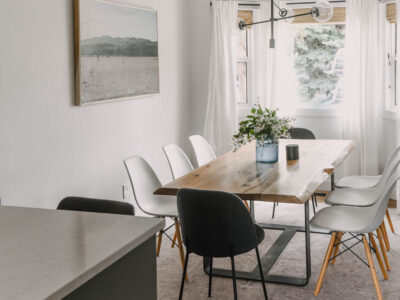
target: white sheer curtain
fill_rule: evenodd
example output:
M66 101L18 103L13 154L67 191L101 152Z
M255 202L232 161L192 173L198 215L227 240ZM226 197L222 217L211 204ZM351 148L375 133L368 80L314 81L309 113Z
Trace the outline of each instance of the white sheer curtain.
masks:
M211 53L210 70L209 72L208 103L204 131L204 135L214 149L217 154L220 155L231 150L230 140L236 129L237 123L237 113L236 108L238 96L236 81L237 74L236 65L236 32L238 29L237 19L238 11L238 1L227 1L217 0L212 2L212 19L213 23L212 32Z
M354 140L357 146L345 164L345 172L348 174L374 175L378 174L379 136L381 132L381 124L380 119L382 90L384 87L380 73L382 69L379 65L380 59L380 43L379 34L380 30L379 13L379 1L375 0L347 0L346 17L346 40L344 69L345 83L345 95L343 115L344 115L344 138Z
M397 136L397 146L400 146L400 110L398 107L397 112L397 128L396 132ZM397 24L400 24L400 0L396 0L396 16ZM397 185L397 192L396 196L397 202L397 210L400 211L400 182L398 182ZM399 90L400 86L400 68L397 68L397 72L396 76L397 80L396 84L397 86L397 90ZM400 49L400 38L397 38L397 49ZM400 103L400 93L397 93L397 103ZM399 54L396 54L398 55L397 60L398 62Z
M275 43L275 48L269 48L269 40L271 36L271 28L270 23L266 23L258 27L259 28L257 40L260 45L256 45L256 47L263 47L264 55L257 57L257 62L256 66L265 70L262 80L258 80L263 84L264 89L263 94L265 98L261 102L269 108L274 109L279 109L281 114L287 115L292 113L291 108L294 107L293 103L293 99L297 99L298 83L294 67L294 40L293 33L290 27L290 23L284 21L274 22L275 30L274 31ZM270 2L261 2L260 6L261 20L269 19L271 14ZM278 16L279 11L275 8L275 16Z

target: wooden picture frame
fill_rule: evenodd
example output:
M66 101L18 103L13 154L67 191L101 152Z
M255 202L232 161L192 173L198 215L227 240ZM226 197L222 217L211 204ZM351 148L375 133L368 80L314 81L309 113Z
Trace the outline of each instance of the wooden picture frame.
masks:
M104 0L74 0L75 84L75 104L79 106L91 104L130 99L155 95L160 93L158 42L158 20L157 11L150 9Z

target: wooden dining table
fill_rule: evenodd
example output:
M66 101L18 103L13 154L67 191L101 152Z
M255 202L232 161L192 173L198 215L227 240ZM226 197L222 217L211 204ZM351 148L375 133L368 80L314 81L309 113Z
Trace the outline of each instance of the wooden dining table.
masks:
M331 188L334 188L334 170L342 163L355 147L355 143L350 140L279 140L279 161L275 163L256 163L255 148L255 141L239 148L236 152L230 152L221 156L205 165L182 177L159 188L153 193L161 195L176 195L179 189L184 188L230 192L236 194L244 200L250 201L250 212L255 221L254 201L293 203L293 204L304 205L304 227L291 225L258 223L264 229L282 230L281 234L262 259L262 264L265 281L270 282L301 286L307 285L311 272L310 232L323 233L319 231L311 231L309 223L309 200L322 183L331 177ZM305 232L305 253L306 277L295 277L288 275L275 275L268 273L297 232ZM286 148L288 144L299 144L299 159L294 161L286 161ZM256 267L251 272L237 271L237 278L260 281L260 276ZM213 269L213 276L232 277L231 270L219 269ZM210 259L204 257L203 266L206 273L210 272Z

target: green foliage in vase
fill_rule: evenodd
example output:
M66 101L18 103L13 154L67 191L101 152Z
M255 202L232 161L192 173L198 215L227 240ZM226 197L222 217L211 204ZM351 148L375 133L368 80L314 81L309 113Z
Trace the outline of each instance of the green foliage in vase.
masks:
M295 119L286 117L279 117L276 110L270 110L260 105L255 105L251 110L251 114L246 117L246 119L240 122L238 132L232 136L232 144L235 150L236 150L243 145L255 139L261 146L265 143L278 143L280 138L290 138L289 130L291 127L291 122Z

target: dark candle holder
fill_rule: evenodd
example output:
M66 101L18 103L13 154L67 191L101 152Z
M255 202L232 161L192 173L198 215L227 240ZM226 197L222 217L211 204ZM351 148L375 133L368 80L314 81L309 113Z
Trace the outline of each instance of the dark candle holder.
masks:
M286 145L286 157L288 161L294 160L298 160L299 158L299 146L296 144L288 144L290 145Z

